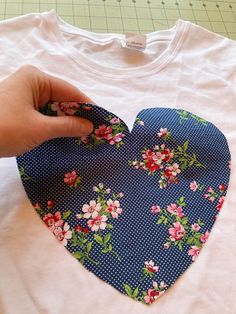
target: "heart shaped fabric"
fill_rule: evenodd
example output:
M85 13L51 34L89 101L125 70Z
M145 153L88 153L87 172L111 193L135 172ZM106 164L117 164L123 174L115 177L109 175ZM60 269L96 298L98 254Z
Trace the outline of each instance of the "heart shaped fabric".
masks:
M18 168L27 194L38 214L57 239L89 270L121 292L146 304L150 304L166 291L197 257L207 238L224 202L230 174L230 152L225 137L214 125L195 115L183 110L156 108L142 110L138 115L131 133L123 121L113 114L93 104L65 103L48 103L41 109L42 113L49 115L71 114L90 119L94 124L94 131L89 137L75 138L60 138L48 141L29 152L17 158Z

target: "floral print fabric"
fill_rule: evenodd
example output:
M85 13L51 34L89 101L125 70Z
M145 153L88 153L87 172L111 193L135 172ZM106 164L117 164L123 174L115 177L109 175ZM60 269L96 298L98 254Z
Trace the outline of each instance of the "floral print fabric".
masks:
M120 118L93 104L48 102L41 110L43 114L55 116L68 115L82 116L94 122L94 131L90 136L78 138L60 138L51 140L17 158L18 167L26 192L39 216L58 241L81 263L100 278L130 297L145 304L151 304L162 295L191 264L197 260L200 251L207 241L214 223L223 207L229 182L230 170L230 152L225 137L213 124L195 115L183 110L159 108L145 109L138 114L131 132Z

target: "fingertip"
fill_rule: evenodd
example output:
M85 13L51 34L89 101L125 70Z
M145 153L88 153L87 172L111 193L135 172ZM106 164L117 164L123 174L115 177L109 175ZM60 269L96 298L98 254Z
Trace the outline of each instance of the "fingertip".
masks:
M92 133L94 128L94 126L92 122L90 120L84 119L82 124L81 125L81 133L85 134L82 136L86 136Z
M41 121L44 126L44 130L45 140L48 139L59 137L77 137L88 136L91 132L92 134L94 126L92 122L86 119L80 117L70 116L61 116L55 117L43 116L42 114Z

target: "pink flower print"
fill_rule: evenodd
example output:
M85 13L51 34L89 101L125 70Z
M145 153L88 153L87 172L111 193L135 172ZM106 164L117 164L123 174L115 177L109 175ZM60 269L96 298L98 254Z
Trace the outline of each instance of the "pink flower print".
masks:
M115 117L111 119L110 122L110 123L115 124L119 124L121 122L119 118Z
M151 208L151 212L154 214L158 214L161 210L161 208L159 206L155 205L154 204Z
M209 236L209 232L207 231L206 230L205 234L202 235L200 239L202 243L205 243Z
M85 227L84 229L83 227L79 225L75 227L75 229L76 231L81 233L82 231L85 235L86 234L89 232L89 229Z
M140 162L139 164L139 168L140 166L143 170L147 170L147 169L144 163L144 162Z
M193 192L197 191L197 190L199 186L196 181L194 181L190 183L190 188Z
M226 186L224 184L220 184L222 185L219 185L219 189L222 193L223 192L226 190Z
M182 207L179 206L175 204L171 204L170 206L167 206L167 211L179 217L180 218L184 217L184 215Z
M54 203L56 202L52 200L48 200L47 203L47 207L50 208L54 207L56 203Z
M64 174L64 183L68 185L69 186L76 186L76 184L80 182L81 178L81 177L78 176L76 172L77 171L72 170L74 171Z
M167 183L161 179L160 178L159 183L160 189L165 188L167 188Z
M171 175L175 177L176 175L177 177L177 173L178 174L182 171L179 169L179 165L176 163L173 164L173 165L166 168L167 169L170 171L171 171Z
M171 174L171 170L168 169L170 168L166 167L164 174L166 178L170 178L173 176Z
M202 196L207 199L211 202L214 202L217 196L217 195L213 189L211 188L213 187L208 187L207 192L207 193Z
M202 228L198 225L200 224L195 223L191 225L192 230L197 232Z
M51 106L51 109L54 111L56 111L58 116L70 115L74 115L76 112L80 107L80 105L78 103L74 102L53 102Z
M174 156L174 154L169 150L171 149L165 148L167 149L163 148L163 151L162 149L161 153L163 156L162 158L164 162L169 162ZM163 146L162 144L161 147Z
M92 109L92 107L90 106L85 106L84 105L83 110L87 111L91 111Z
M53 232L57 239L59 241L65 246L67 246L67 240L72 238L72 231L69 229L70 227L68 223L64 223L64 224L63 228L59 227L56 227Z
M92 215L92 219L88 220L88 222L87 222L89 229L90 227L92 231L98 231L99 229L104 230L106 228L107 224L106 222L108 218L104 215L100 216L95 210Z
M83 217L83 215L81 214L76 214L76 218L78 219L82 219Z
M145 303L150 304L152 304L159 296L160 298L161 293L162 295L164 291L159 291L154 289L156 288L151 288L153 289L148 289L147 295L144 298Z
M118 194L119 198L121 198L125 195L124 194L123 192L119 192Z
M95 186L93 188L94 193L95 192L99 192L99 188Z
M120 142L124 137L125 135L122 133L116 133L118 134L114 135L109 134L106 139L107 139L108 143L112 145L113 145Z
M174 222L176 223L173 223L174 228L169 228L170 240L172 241L176 241L181 240L184 236L185 232L184 227L178 222Z
M140 119L138 116L135 121L136 124L142 126L146 125L145 124L144 121L140 120Z
M159 137L162 138L166 139L167 138L170 136L170 132L168 132L167 128L161 128L159 133L158 134Z
M103 183L99 183L98 186L99 189L102 190L104 189L104 184Z
M46 214L43 218L43 220L49 229L53 232L55 228L60 227L62 226L64 222L63 221L61 218L61 214L59 211L54 214L50 213Z
M136 161L132 161L131 164L134 168L134 169L138 169L139 167L139 162L135 160Z
M162 153L160 152L152 152L149 148L145 153L144 152L142 156L144 160L144 162L152 162L156 164L161 165L163 158L164 158ZM144 164L145 163L140 163L140 166Z
M79 225L75 227L75 230L78 232L82 232L83 231L83 227Z
M94 212L99 212L101 209L101 205L100 203L96 203L96 201L95 200L91 200L89 204L84 204L82 208L82 210L84 213L83 217L86 218L86 219L91 217Z
M86 145L87 144L89 143L89 136L82 136L80 139L82 143Z
M214 189L213 191L212 187L208 187L207 192L210 193L214 193Z
M94 134L95 132L96 138L97 140L106 139L107 139L110 134L111 134L113 130L110 126L106 126L105 124L98 126L98 129L95 129Z
M156 289L158 289L158 285L157 282L153 281L152 285L153 283L153 288Z
M158 170L159 169L159 165L154 162L151 160L150 160L144 165L147 167L151 173L152 173Z
M33 205L34 209L39 210L41 210L41 206L37 203Z
M147 261L143 264L145 264L145 267L148 272L154 273L159 271L159 267L154 265L154 263L151 259L150 261Z
M85 235L86 234L90 231L89 230L86 226L83 231Z
M110 198L107 202L108 207L106 208L106 212L110 213L112 217L113 218L119 219L118 218L118 214L119 216L122 212L122 209L120 208L120 204L118 200L112 201Z
M193 260L194 262L199 254L200 250L201 249L196 246L191 246L191 247L188 251L188 255L192 257L192 262Z
M160 165L161 161L160 157L153 152L149 149L147 149L143 155L142 153L143 160L144 158L145 168L148 169L152 173L158 170Z
M225 200L225 196L221 196L218 201L218 203L216 207L217 210L220 211L222 207Z
M164 289L168 287L168 285L163 281L161 281L160 284L160 288ZM153 284L153 286L154 286L154 285Z
M177 173L181 172L180 171L177 166L179 165L175 164L178 165L173 168L173 165L165 168L164 175L164 176L168 181L169 184L173 183L177 184L179 181L177 177Z
M153 159L155 162L156 163L159 165L161 165L161 164L163 160L164 158L165 160L165 155L164 155L160 152L155 152L154 157L153 155Z
M170 243L168 242L164 244L164 247L165 249L169 249L170 245Z
M148 148L145 152L145 153L142 154L142 158L145 160L153 160L154 155L156 154L149 149Z

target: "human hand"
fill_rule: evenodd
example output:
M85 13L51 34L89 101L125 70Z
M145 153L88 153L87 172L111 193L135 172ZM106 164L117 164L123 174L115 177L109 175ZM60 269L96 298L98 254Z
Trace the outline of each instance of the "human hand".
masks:
M42 114L38 112L38 108L50 101L71 101L89 103L95 103L79 90L68 83L58 78L49 75L30 65L26 65L4 80L0 84L0 157L4 157L17 156L30 150L47 140L58 137L77 137L89 135L93 130L93 126L92 122L82 118L70 116L50 117Z

